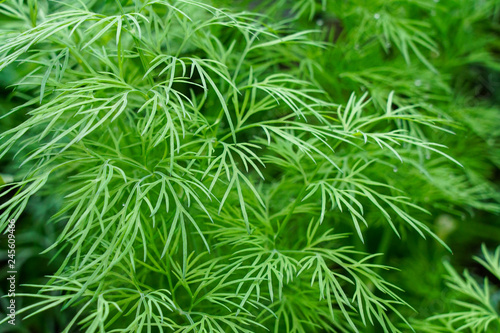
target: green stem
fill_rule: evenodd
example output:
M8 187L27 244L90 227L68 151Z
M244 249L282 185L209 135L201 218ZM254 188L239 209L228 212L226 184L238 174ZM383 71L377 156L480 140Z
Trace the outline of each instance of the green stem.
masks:
M130 33L134 41L134 43L139 54L142 66L146 73L148 69L148 65L144 54L141 48L140 47L140 41L134 34ZM120 1L121 0L115 0L123 16L125 13ZM148 83L152 86L154 86L154 82L152 78L148 75L147 77L148 81ZM133 29L128 20L125 20L125 21L130 32L133 30Z
M290 210L286 216L281 224L279 225L278 230L275 235L275 239L278 239L277 238L281 232L286 226L293 214L295 209L302 200L308 187L311 182L312 181L306 181L304 185L299 193L296 198ZM309 179L312 180L315 176L322 166L322 164L319 164L315 170L311 175Z

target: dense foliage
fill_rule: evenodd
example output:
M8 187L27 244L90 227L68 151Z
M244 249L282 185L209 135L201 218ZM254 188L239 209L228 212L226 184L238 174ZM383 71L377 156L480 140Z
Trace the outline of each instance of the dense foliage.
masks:
M6 0L0 3L0 82L5 95L0 106L1 203L0 228L5 231L10 218L18 221L19 248L26 246L25 262L51 259L21 276L23 306L18 313L18 330L108 332L392 332L496 332L499 328L500 246L500 230L497 219L500 201L495 175L500 165L499 54L500 6L495 0L266 1L131 0L97 1Z

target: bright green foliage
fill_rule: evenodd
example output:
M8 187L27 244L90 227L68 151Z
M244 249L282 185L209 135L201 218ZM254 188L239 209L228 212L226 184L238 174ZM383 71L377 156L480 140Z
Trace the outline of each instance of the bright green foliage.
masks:
M59 225L58 238L44 251L63 258L60 267L45 284L32 284L23 295L39 300L18 313L33 316L55 307L73 313L63 331L108 332L403 332L411 330L407 314L412 307L405 302L400 284L389 282L397 274L389 267L390 241L420 241L449 250L430 216L444 212L461 216L466 212L500 212L500 197L489 175L498 165L499 130L491 122L500 119L494 100L463 92L475 79L473 63L492 71L500 69L490 49L498 41L488 35L485 19L498 25L499 6L493 1L452 0L446 1L299 1L213 2L193 0L37 1L10 0L0 3L0 70L23 73L11 80L15 105L6 109L1 119L17 119L0 134L0 155L16 167L13 183L3 185L0 222L3 231L9 219L21 220L28 203L36 197L51 196L61 201L50 222ZM458 302L464 311L477 310L472 319L458 311L417 322L419 326L446 323L480 331L499 317L491 302L487 283L480 285L467 273L462 278L447 264L450 286L483 304ZM479 261L494 274L498 274L498 252ZM446 24L441 16L450 11Z

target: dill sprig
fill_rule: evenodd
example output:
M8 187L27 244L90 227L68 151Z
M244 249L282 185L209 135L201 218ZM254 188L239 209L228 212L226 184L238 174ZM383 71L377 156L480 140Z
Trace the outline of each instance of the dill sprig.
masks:
M402 309L411 308L401 296L401 288L383 277L392 267L381 263L381 254L357 249L352 245L364 241L369 228L381 227L395 237L431 237L450 251L427 218L433 207L421 201L415 183L433 187L435 201L499 212L498 197L485 178L465 178L462 163L446 140L460 130L460 119L443 106L454 99L449 79L439 71L453 71L438 55L443 46L436 24L410 18L401 3L378 1L362 6L311 1L297 1L286 14L281 11L289 1L262 1L254 13L196 0L72 1L8 1L0 3L0 13L10 21L1 31L0 70L18 67L26 74L11 83L23 102L1 116L8 118L22 113L26 119L0 133L0 156L11 156L20 168L14 182L3 185L0 224L4 231L10 218L19 219L29 200L48 188L63 201L50 223L60 223L57 240L44 251L64 255L63 263L46 284L29 285L33 291L20 294L39 301L18 311L30 317L52 308L76 308L64 331L111 332L173 331L178 332L309 332L313 331L358 332L378 328L384 332L401 332L411 327ZM331 10L344 26L332 41L332 31L311 27L312 18ZM468 286L488 300L468 274L463 281L448 265L451 284ZM432 1L415 1L410 11L430 13L443 9ZM434 316L432 320L468 321L459 313ZM469 61L493 62L487 54ZM473 326L482 327L495 319L488 317ZM492 268L495 261L488 256L486 266ZM445 192L451 188L461 191L456 195ZM457 175L444 180L443 173ZM483 187L470 188L475 181ZM398 177L411 178L406 184Z

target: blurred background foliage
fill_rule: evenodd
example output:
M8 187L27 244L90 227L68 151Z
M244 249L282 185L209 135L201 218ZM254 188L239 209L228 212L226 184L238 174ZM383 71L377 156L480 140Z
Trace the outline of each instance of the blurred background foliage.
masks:
M445 319L432 317L461 310L455 301L476 302L448 285L446 277L455 268L460 276L465 268L480 286L484 286L484 276L489 280L491 306L498 312L500 299L500 280L472 256L482 257L481 245L493 250L500 244L500 193L498 188L500 171L500 2L493 0L340 0L330 1L300 0L224 1L211 1L214 6L235 11L250 11L263 14L262 20L281 21L293 31L315 30L311 38L324 42L324 48L291 48L296 58L286 70L299 77L314 81L326 91L333 101L347 102L353 91L359 96L368 91L376 108L385 109L387 98L393 90L393 105L400 107L418 104L419 111L451 121L455 136L428 129L415 134L430 141L442 143L448 147L445 152L460 162L464 167L444 162L444 157L434 156L431 160L424 150L405 157L402 165L381 154L380 159L387 164L386 172L375 176L403 190L419 205L432 213L423 217L452 250L452 255L439 243L403 234L399 240L383 224L379 211L368 211L366 219L374 221L369 229L364 230L365 244L352 237L356 249L370 253L385 253L378 262L400 269L384 272L384 277L404 290L403 298L415 309L402 309L402 313L414 325L417 332L454 332ZM61 264L61 255L53 259L55 251L39 254L56 240L60 226L46 222L58 210L63 199L49 189L30 200L17 225L17 250L18 280L24 283L43 283ZM0 116L32 97L21 86L12 87L30 71L11 65L0 73ZM17 332L59 332L72 317L71 312L54 309L44 315L24 320L15 328ZM15 148L0 160L2 179L16 178L24 172L12 161ZM0 133L26 120L26 115L17 112L0 120ZM0 10L0 25L4 27L19 24ZM5 240L2 235L0 259L5 265L6 257ZM259 55L272 61L281 55L269 52ZM0 271L1 290L3 294L6 269ZM490 326L490 333L499 328L498 321ZM10 332L13 328L2 325L0 332ZM479 328L465 327L464 331L481 332ZM1 299L1 312L6 308L5 299ZM26 306L29 301L22 298L20 307ZM99 2L86 0L90 7ZM0 43L8 37L0 35ZM33 2L27 1L27 11Z

